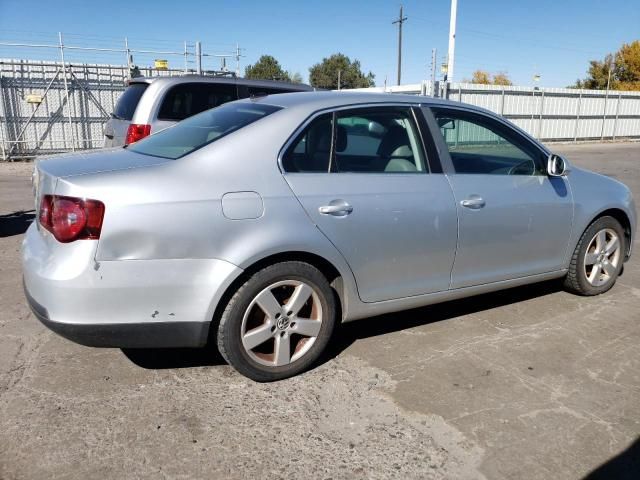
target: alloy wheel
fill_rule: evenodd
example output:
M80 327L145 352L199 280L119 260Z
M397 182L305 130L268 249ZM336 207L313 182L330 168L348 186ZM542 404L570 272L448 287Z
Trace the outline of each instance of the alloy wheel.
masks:
M322 306L317 292L309 284L296 280L286 280L276 282L263 289L250 303L243 317L241 328L241 338L244 349L251 359L263 365L275 367L284 366L294 362L306 354L315 342L320 332L323 318Z
M617 233L613 229L607 228L597 232L590 242L586 251L584 261L584 269L587 281L594 287L599 287L615 279L620 261L621 257L621 242Z

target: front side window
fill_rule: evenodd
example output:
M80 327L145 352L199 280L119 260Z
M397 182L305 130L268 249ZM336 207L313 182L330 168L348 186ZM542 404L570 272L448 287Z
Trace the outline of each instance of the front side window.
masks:
M281 109L280 107L270 105L239 102L233 102L201 113L135 143L131 144L127 148L132 151L148 155L171 159L179 158L219 139L267 116Z
M374 107L339 111L323 114L317 117L296 137L283 156L283 169L288 172L322 172L389 173L412 173L423 172L427 170L421 141L411 107Z
M433 108L433 112L447 147L456 173L461 174L520 175L544 174L543 162L541 160L541 152L519 134L497 121L482 115L463 111Z

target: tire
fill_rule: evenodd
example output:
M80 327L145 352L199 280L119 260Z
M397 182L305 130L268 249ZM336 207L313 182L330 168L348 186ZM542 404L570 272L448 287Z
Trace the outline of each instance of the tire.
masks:
M626 250L625 238L623 228L617 220L609 216L605 216L597 219L587 228L581 237L572 255L568 273L564 281L565 288L573 293L585 296L592 296L601 294L611 289L615 283L622 269ZM618 239L617 249L609 251L605 248L610 246L614 236ZM597 267L601 270L594 271ZM601 245L605 245L604 250Z
M235 293L229 301L220 318L217 334L218 349L227 362L243 375L257 382L269 382L287 378L307 370L323 352L331 337L336 320L335 295L326 278L318 269L309 264L296 261L287 261L266 267L251 276Z

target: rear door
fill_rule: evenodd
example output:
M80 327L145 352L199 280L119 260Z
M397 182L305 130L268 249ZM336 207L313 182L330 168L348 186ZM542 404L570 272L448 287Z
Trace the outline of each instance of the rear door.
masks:
M511 127L487 115L456 108L433 107L432 111L436 121L432 123L443 160L457 203L459 222L458 248L452 275L452 288L466 287L556 271L563 268L573 219L573 202L567 180L562 177L549 177L546 173L546 154L535 144Z
M144 82L131 82L119 98L110 119L106 123L103 130L105 138L104 146L109 147L122 146L125 142L126 133L135 111L140 100L149 85Z
M291 142L280 159L284 176L310 217L347 260L355 276L360 297L364 302L374 302L445 290L449 288L451 271L456 247L457 223L455 202L446 177L428 163L436 160L435 149L430 148L428 158L418 128L420 120L411 106L376 106L323 113L313 118Z

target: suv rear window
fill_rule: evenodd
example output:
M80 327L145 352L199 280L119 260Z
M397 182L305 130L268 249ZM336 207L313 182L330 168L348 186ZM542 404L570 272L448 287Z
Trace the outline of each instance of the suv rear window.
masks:
M206 111L130 145L127 148L138 153L170 159L177 159L194 151L267 116L281 109L280 107L270 105L239 102L224 105L220 107Z
M249 86L248 89L249 96L263 96L282 93L294 92L295 90L284 88L278 88L255 86Z
M124 120L131 120L141 97L149 85L146 83L133 83L128 86L118 100L113 113L114 118Z
M238 97L235 84L217 84L195 83L187 83L178 85L170 89L164 98L158 116L158 120L166 120L179 121L209 109L214 108L230 101L236 100Z

